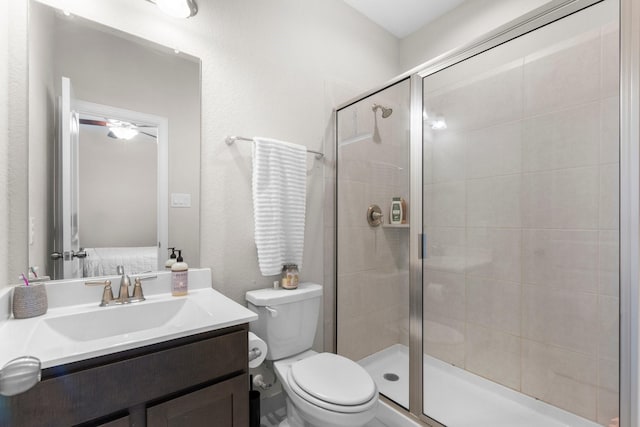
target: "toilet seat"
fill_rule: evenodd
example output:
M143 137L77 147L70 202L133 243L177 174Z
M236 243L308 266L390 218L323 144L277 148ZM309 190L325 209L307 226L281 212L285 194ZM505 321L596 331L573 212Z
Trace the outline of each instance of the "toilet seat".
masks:
M345 413L354 413L366 411L377 401L377 388L370 376L360 365L342 356L330 353L320 353L292 364L287 374L288 383L291 388L299 397L312 404L330 411Z

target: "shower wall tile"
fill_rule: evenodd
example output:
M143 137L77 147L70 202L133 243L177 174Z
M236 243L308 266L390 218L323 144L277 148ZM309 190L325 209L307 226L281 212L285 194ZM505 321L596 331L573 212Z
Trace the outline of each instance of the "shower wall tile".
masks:
M426 243L426 249L425 258L446 256L458 259L465 259L466 249L466 229L463 227L434 227L425 227Z
M465 149L465 133L453 131L447 129L438 131L433 133L432 148L433 164L433 183L443 182L464 180L466 176L465 165L466 150Z
M467 225L471 227L521 227L521 179L520 175L505 176L471 180L467 182Z
M599 232L599 294L619 297L619 232L616 230L604 230Z
M356 361L366 357L369 353L370 342L372 339L369 332L372 328L369 316L360 316L349 315L339 317L339 325L340 331L338 334L338 340L337 347L341 355Z
M423 323L423 337L424 353L441 360L459 367L464 368L465 358L465 321L454 319L443 316L437 316L432 313L425 311Z
M516 121L468 132L466 138L466 174L469 179L518 173L521 171L522 141L522 121Z
M568 109L534 117L524 120L523 124L522 151L523 170L528 172L594 165L598 164L599 148L600 113L599 102L596 101Z
M597 416L596 421L600 424L604 426L616 425L615 419L619 419L619 392L607 390L602 388L598 388L597 401Z
M600 163L619 163L619 157L619 96L614 96L600 100L600 124L601 128L600 135Z
M598 201L599 173L597 167L583 167L585 168L567 169L547 172L524 174L522 178L522 189L523 227L529 228L596 229L598 224Z
M357 273L345 274L341 274L337 277L341 285L338 289L338 299L340 302L337 307L338 313L338 318L340 322L348 317L355 316L362 316L368 312L368 311L364 304L363 292L363 288L362 284L365 279L362 271Z
M366 270L368 251L375 245L375 234L368 226L365 227L338 228L338 232L341 237L338 241L338 261L337 265L338 271L342 274L362 271Z
M522 72L521 61L517 61L504 68L479 75L448 88L444 88L439 91L425 94L425 110L430 119L445 118L449 130L465 130L483 128L495 124L515 120L522 117Z
M595 100L599 97L600 89L600 44L599 29L582 36L559 43L535 54L525 57L523 89L524 93L524 113L527 117Z
M444 183L425 185L424 190L424 222L426 226L464 227L466 222L466 214L465 210L466 196L466 185L465 181L458 181Z
M612 229L617 230L619 227L619 169L618 164L602 165L600 171L600 189L599 212L599 229Z
M464 321L466 300L465 278L464 274L442 271L438 271L426 268L425 267L423 276L424 290L424 306L423 311L428 312L437 317L447 317Z
M523 308L522 329L524 338L558 346L563 348L595 357L598 344L598 317L594 315L597 311L597 294L576 292L558 291L537 286L523 285Z
M523 283L548 287L559 290L597 293L598 285L598 231L555 230L527 229L523 231Z
M618 95L619 90L619 65L620 61L619 54L619 26L615 23L602 28L602 42L601 46L602 52L602 78L601 97Z
M599 357L614 360L618 358L619 340L619 325L618 321L619 315L619 299L615 297L600 296L598 300L598 353Z
M597 421L604 425L609 425L613 418L618 417L619 413L619 366L617 360L610 360L600 359L598 362L598 368Z
M549 345L523 339L522 346L522 392L551 404L589 419L595 419L596 415L597 391L597 368L595 358Z
M491 279L467 277L466 282L466 318L467 322L479 325L496 331L500 331L515 336L521 336L521 287L519 283L499 281Z
M521 250L521 229L507 229L483 227L468 227L467 232L467 243L466 260L467 276L473 276L484 277L515 282L521 282L521 267L522 263Z
M617 356L615 359L598 359L598 385L602 388L611 391L615 391L619 390L619 364Z
M365 184L360 182L345 180L341 180L338 192L338 227L342 228L349 227L361 227L366 225L363 220L365 216L368 205L365 195Z
M518 390L520 389L520 376L521 346L519 337L472 324L467 324L465 347L465 369L506 386Z
M522 117L523 96L521 91L523 75L521 64L512 63L505 69L499 69L486 74L482 80L473 83L468 89L473 101L473 121L470 127L474 129L481 128L491 125L516 120Z

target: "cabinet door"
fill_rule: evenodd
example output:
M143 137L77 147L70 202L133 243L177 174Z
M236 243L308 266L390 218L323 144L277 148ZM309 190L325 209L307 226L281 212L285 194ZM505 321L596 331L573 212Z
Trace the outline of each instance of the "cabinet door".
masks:
M193 392L152 407L147 410L147 425L154 427L202 427L206 426L225 427L247 427L249 423L248 393L248 377L246 373L223 382Z
M113 420L109 422L103 424L99 424L98 427L130 427L130 418L127 414L127 416Z

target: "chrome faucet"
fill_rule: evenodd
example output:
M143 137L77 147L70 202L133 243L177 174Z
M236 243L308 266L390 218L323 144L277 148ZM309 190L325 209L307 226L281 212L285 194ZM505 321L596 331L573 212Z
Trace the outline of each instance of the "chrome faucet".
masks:
M129 288L131 284L131 278L124 273L124 267L120 264L117 268L117 273L121 276L119 293L117 298L114 298L110 280L97 280L84 282L85 285L92 286L103 285L104 287L101 303L99 304L101 307L106 306L120 304L124 304L140 302L145 300L141 284L142 280L157 278L157 274L148 274L134 277L135 283L133 295L129 295Z
M116 303L121 304L129 303L129 288L131 284L131 281L128 275L125 274L124 270L124 266L118 264L117 269L117 274L121 275L120 286L118 296L116 299Z

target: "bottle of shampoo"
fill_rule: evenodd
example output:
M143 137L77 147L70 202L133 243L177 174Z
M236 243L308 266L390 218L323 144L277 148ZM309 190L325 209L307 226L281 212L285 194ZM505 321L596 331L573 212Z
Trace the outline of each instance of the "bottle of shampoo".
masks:
M171 270L172 265L177 261L177 256L175 252L176 251L175 247L172 247L167 249L172 251L171 252L169 259L165 262L165 269L170 270Z
M393 197L392 202L390 208L390 224L401 224L403 216L403 210L402 201L400 197Z
M181 254L182 250L178 250L178 254L176 262L171 266L172 278L172 296L183 296L187 295L188 291L188 265L184 262Z

